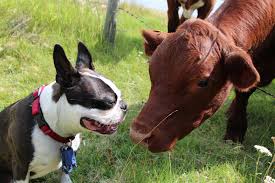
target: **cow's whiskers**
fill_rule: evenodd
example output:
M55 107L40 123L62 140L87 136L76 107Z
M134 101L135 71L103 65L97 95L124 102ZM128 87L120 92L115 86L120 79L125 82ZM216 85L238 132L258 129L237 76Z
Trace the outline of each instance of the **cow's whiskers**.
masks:
M167 119L175 113L179 111L177 110L175 110L170 113L159 122L156 126L152 128L152 130L147 133L144 137L144 138L141 139L136 145L140 144L143 140L145 140L148 136L149 135L158 127Z
M134 149L144 140L159 126L167 119L180 110L177 109L171 112L160 121L156 126L152 128L152 130L147 133L144 137L145 138L143 138L131 148L130 152L126 160L126 164L123 168L121 172L121 174L119 178L120 181L122 176L124 172L124 170L128 167L129 161L129 160Z

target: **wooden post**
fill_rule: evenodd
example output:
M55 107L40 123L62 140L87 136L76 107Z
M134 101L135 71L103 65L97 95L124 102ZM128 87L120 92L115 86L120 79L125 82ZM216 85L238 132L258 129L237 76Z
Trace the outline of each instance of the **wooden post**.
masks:
M116 14L119 0L108 0L108 4L106 16L104 28L104 39L110 43L112 43L113 44L115 40L116 28Z

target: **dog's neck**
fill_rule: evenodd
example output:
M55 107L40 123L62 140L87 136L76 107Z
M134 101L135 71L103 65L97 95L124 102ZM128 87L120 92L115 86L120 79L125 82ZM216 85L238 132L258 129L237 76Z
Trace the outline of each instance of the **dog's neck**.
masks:
M75 111L70 110L71 106L68 102L66 98L65 94L62 94L58 101L56 103L53 99L53 95L54 91L53 86L56 83L54 82L45 87L43 91L40 96L40 105L45 119L49 126L54 132L63 137L75 136L78 133L82 131L80 124L76 124L79 123L79 119L77 119L74 116Z

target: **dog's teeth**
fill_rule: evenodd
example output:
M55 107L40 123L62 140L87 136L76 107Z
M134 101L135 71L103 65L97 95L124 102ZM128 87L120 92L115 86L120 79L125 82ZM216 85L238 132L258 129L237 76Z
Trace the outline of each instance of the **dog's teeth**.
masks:
M115 126L111 126L111 130L116 130L118 128Z

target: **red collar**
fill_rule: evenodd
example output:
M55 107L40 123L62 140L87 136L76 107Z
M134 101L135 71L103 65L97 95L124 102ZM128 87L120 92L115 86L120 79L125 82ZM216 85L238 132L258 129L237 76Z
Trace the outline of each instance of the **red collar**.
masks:
M67 143L74 139L74 136L68 137L63 137L54 132L49 126L47 122L45 120L42 111L40 107L40 95L44 89L46 87L43 85L38 89L33 92L33 96L34 98L32 104L32 115L34 119L34 121L38 124L39 128L43 131L44 134L49 136L53 139L59 142L63 143Z

